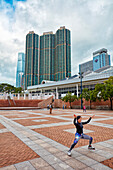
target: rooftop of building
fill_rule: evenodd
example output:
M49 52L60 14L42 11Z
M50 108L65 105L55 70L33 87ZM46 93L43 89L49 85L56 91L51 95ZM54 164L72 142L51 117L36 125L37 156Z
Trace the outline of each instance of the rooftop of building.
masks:
M43 32L43 35L40 36L47 35L53 34L53 31L48 31L50 32ZM56 31L66 29L66 27L64 26L62 26ZM31 34L35 34L35 32L33 31L28 31L30 32L26 35ZM69 30L69 29L68 28L68 30Z
M106 66L105 66L97 70L94 71L98 73L99 73L110 68L112 66L108 65Z
M98 50L94 52L93 51L93 55L104 53L107 53L107 49L105 48L103 48Z
M29 31L28 35L29 34L34 34L34 31Z
M88 73L90 74L86 74L84 77L84 78L88 77L93 76L92 78L92 80L94 76L97 76L97 79L101 77L100 76L106 74L104 73L108 73L109 75L110 71L112 73L111 76L113 75L113 66L110 66L103 69L104 70L98 69L98 73L96 69L95 73L94 71ZM99 72L99 70L100 70L100 71ZM105 75L105 76L106 76L107 75Z
M52 83L56 82L54 81L46 80L42 80L41 84Z
M47 35L52 34L54 33L51 31L49 32L43 32L43 35Z
M92 72L94 71L87 73L89 74L84 74L83 77L83 82L88 81L103 79L106 79L110 77L111 76L113 76L113 66L110 67L103 71L98 73L96 72ZM39 89L49 87L63 85L78 83L80 83L80 81L79 76L75 76L77 77L73 77L72 79L67 79L63 81L59 81L51 83L40 84L38 85L30 86L27 88L28 90L33 89Z
M61 26L60 29L65 29L65 26Z

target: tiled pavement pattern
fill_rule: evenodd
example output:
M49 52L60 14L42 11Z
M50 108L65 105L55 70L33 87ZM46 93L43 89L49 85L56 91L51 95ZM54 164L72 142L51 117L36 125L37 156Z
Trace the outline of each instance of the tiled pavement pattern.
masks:
M80 170L78 169L91 170L93 169L98 170L108 170L113 168L113 123L112 125L113 117L113 112L109 111L86 111L88 112L83 114L81 110L67 110L56 109L58 110L53 110L53 114L50 116L49 111L45 110L29 111L0 111L0 158L0 164L1 170L36 170L34 169L43 170L50 170L55 169L59 170L66 169L70 170L73 169ZM89 151L87 148L88 140L80 140L79 142L73 151L71 157L67 157L67 151L72 142L74 138L74 127L72 123L74 112L78 115L82 115L84 120L86 119L94 113L96 115L94 119L89 124L85 126L85 130L84 133L91 135L94 139L94 145L97 149L94 151Z
M113 168L113 158L111 158L102 162L103 164L108 166L112 168Z
M1 164L0 166L4 166L16 163L23 161L25 161L29 159L33 159L39 157L38 155L27 146L19 139L14 135L10 132L6 133L1 133L0 136L0 158ZM9 158L11 159L6 159Z

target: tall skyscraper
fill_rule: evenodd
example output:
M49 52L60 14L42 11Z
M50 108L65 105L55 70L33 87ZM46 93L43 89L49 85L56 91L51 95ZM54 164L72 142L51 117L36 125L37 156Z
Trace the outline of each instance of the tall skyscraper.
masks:
M59 27L61 28L56 31L56 34L53 34L53 32L47 32L43 33L43 35L39 37L38 35L33 32L33 31L28 33L26 37L26 47L25 76L25 87L40 84L43 80L56 81L65 79L67 77L71 77L71 47L70 30L69 30L64 27Z
M103 48L93 53L93 71L97 71L96 70L106 66L110 66L111 64L110 59L110 55L108 55L107 50L108 49Z
M17 66L16 79L16 87L22 87L23 85L24 78L25 68L25 54L23 53L18 53L18 57Z
M70 34L70 30L69 30L64 27L60 27L60 29L58 29L55 35L55 79L56 81L64 79L67 77L71 77L71 43Z
M25 88L27 88L27 86L37 85L39 82L39 35L36 34L32 31L28 33L26 37L26 49L25 64Z
M55 60L54 62L55 58L55 34L54 36L53 32L46 32L45 34L44 32L42 36L40 36L40 65L39 63L40 67L40 71L39 75L40 79L40 84L42 81L43 80L54 80L54 66L55 62L54 64Z

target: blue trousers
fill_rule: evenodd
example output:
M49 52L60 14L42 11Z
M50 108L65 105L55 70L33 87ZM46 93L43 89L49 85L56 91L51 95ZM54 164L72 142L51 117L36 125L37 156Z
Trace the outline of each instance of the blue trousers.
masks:
M73 144L71 145L70 152L78 142L80 139L85 139L89 140L89 145L91 145L93 138L87 135L83 134L75 133L75 138Z

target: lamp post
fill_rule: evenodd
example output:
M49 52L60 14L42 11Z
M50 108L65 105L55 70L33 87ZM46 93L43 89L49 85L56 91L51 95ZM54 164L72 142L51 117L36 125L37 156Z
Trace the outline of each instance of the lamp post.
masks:
M83 72L79 72L79 74L78 72L81 84L81 110L83 108L82 103L83 103L82 98L82 84Z

